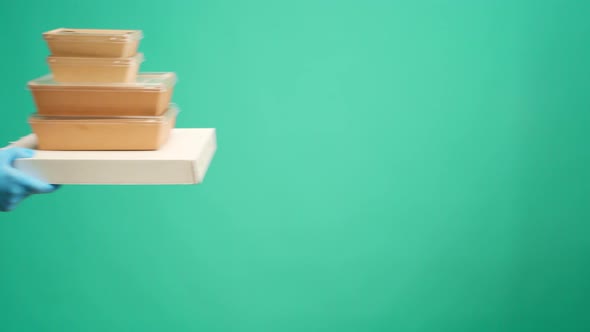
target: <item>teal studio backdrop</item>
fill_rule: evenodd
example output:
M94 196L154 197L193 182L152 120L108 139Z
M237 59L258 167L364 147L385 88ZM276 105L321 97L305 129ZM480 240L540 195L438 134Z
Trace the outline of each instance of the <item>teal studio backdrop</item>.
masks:
M49 54L40 33L59 27L142 29L145 35L140 47L146 58L142 71L175 71L180 76L173 100L182 108L177 127L216 127L220 147L202 186L65 186L54 194L31 197L11 213L0 214L0 331L205 331L209 332L416 331L590 331L590 2L573 0L421 1L368 0L234 1L42 1L3 1L0 6L2 49L0 142L8 142L30 132L26 117L35 110L25 82L49 72L44 58Z

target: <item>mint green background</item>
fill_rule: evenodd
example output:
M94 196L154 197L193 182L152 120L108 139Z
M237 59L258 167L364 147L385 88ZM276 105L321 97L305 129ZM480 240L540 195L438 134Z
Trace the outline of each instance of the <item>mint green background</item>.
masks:
M197 186L68 186L51 195L32 197L12 213L0 214L0 331L363 331L590 331L590 2L557 0L439 1L110 1L4 1L0 6L2 37L0 142L6 142L29 132L26 116L35 109L24 83L47 72L42 32L59 27L140 28L146 35L140 47L147 57L142 70L177 72L180 79L174 98L182 109L178 127L217 127L220 147L204 184Z

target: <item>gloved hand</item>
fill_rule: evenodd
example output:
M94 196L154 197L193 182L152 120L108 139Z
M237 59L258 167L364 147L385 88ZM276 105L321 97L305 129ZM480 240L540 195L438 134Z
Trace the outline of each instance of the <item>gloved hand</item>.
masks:
M59 186L49 184L29 176L13 167L13 162L19 158L29 158L34 155L34 151L29 149L19 148L10 148L8 149L0 150L0 211L11 211L24 199L32 194L49 193L55 191Z

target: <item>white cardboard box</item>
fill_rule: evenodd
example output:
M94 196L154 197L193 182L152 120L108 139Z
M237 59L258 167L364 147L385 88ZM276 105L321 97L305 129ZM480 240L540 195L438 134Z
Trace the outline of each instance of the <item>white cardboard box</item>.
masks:
M52 184L196 184L202 182L217 149L216 132L215 128L191 129L181 129L177 128L172 131L169 139L160 150L154 151L45 151L37 150L34 158L18 159L14 162L14 167L30 175ZM6 147L21 147L35 149L36 145L36 137L33 133Z

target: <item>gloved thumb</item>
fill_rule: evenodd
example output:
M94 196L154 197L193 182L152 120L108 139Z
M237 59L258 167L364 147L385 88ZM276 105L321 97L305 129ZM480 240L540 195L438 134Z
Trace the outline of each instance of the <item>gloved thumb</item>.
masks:
M23 158L30 158L34 156L35 151L31 149L21 148L11 148L4 150L0 151L0 165L7 165L5 164L11 165L16 159Z

